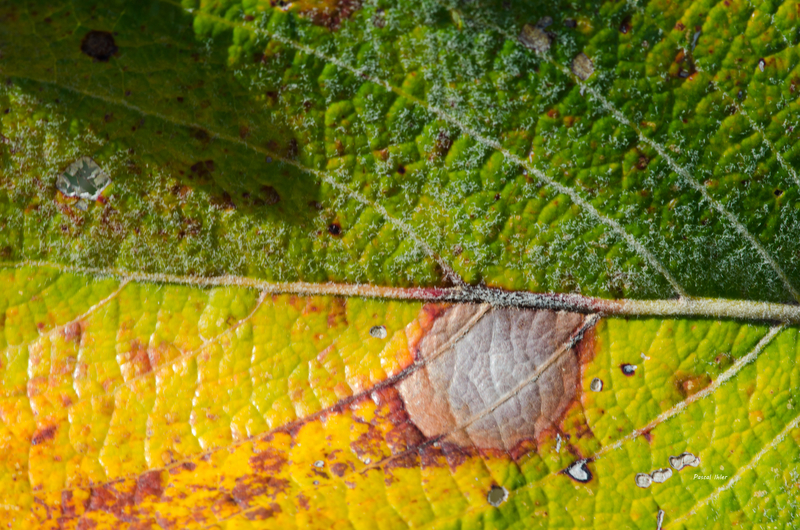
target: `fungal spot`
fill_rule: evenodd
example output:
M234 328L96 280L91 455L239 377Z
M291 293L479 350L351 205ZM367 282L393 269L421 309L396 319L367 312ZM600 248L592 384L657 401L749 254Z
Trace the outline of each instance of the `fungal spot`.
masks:
M499 486L493 485L487 495L487 499L488 503L494 507L498 507L507 500L508 496L508 491L504 488Z
M635 477L635 483L638 487L643 488L647 488L651 485L653 481L650 475L645 473L638 473Z
M319 460L314 462L314 467L320 468L324 467L324 462L321 460Z
M263 202L267 205L272 205L277 204L280 200L280 196L274 187L267 185L261 187L262 198Z
M697 467L700 465L700 459L691 453L685 452L678 456L670 456L669 461L670 465L676 470L680 470L686 466Z
M582 80L586 80L594 73L594 67L590 58L585 53L581 53L573 59L572 68L572 72Z
M405 167L401 165L401 166L398 167L397 171L400 175L404 175L406 172L406 171Z
M271 156L266 156L266 163L272 163L273 160Z
M549 50L551 43L551 38L540 27L536 27L526 24L523 27L518 39L523 45L537 53L544 53Z
M628 34L631 29L631 22L629 18L625 18L627 19L623 20L619 27L619 31L624 34Z
M548 27L553 24L553 20L552 17L548 16L544 16L537 21L536 26L537 27L543 29Z
M327 229L329 233L330 234L334 236L339 236L341 233L341 228L339 224L337 223L332 223L328 225Z
M762 57L760 60L759 58L758 66L761 72L764 72L766 64L765 60Z
M313 483L313 485L317 486L321 483L317 480L314 480Z
M83 39L81 45L81 51L95 60L102 62L106 62L118 52L112 33L103 31L93 31L87 33Z
M783 190L779 189L775 189L774 192L773 192L776 197L780 197L783 193Z
M597 377L593 378L590 384L590 390L594 392L600 392L603 388L603 381Z
M82 157L74 162L62 173L58 177L56 181L56 188L67 197L78 197L82 199L96 200L105 188L111 181L104 171L89 157Z
M566 474L576 481L582 483L587 483L592 479L592 475L590 471L586 465L586 460L581 460L576 462L566 469Z
M387 338L387 331L385 327L381 325L379 326L374 326L370 328L369 332L371 336L376 338L383 339Z
M671 469L667 468L663 468L656 470L651 473L652 481L655 483L663 483L671 477L673 473Z
M578 25L577 24L576 20L571 18L565 18L563 22L564 26L568 28L574 28Z
M743 90L740 89L737 94L737 99L740 101L744 100L743 99Z
M657 516L657 530L662 530L662 527L664 519L665 513L663 510L659 509Z
M622 364L620 367L623 374L627 376L632 376L634 375L637 368L637 366L636 365L626 364Z
M532 440L547 432L565 411L581 387L578 359L575 347L586 317L576 313L541 310L522 310L473 304L458 304L444 310L420 342L418 349L423 366L401 381L398 388L411 421L429 440L444 436L443 441L466 447L511 450L524 440Z

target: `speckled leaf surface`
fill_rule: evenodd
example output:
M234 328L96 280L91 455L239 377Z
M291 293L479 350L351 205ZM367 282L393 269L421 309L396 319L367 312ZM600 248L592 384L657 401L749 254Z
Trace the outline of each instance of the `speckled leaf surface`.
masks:
M773 528L795 526L800 492L800 367L796 304L800 299L800 241L797 2L640 2L258 1L47 2L6 0L0 2L0 486L0 522L11 528Z

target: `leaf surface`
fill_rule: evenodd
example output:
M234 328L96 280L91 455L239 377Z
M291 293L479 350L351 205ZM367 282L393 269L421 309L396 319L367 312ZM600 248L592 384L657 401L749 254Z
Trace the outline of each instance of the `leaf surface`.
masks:
M800 298L798 191L796 2L598 2L533 5L523 2L235 2L46 2L0 1L0 251L2 262L0 389L0 519L11 527L442 528L790 526L796 517L799 485L797 303Z

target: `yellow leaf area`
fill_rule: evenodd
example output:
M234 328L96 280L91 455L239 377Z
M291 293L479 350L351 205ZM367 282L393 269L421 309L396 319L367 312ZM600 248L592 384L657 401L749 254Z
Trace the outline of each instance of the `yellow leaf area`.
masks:
M789 524L797 516L800 470L798 415L800 370L797 330L729 321L637 319L602 319L577 348L582 366L577 400L546 434L505 453L426 439L409 419L395 384L419 366L417 345L439 314L439 307L418 302L264 294L248 288L163 285L75 274L40 268L0 269L2 322L0 368L0 524L12 528L503 528L654 527L661 510L665 527L718 528L759 523ZM638 488L633 478L663 468L673 472L665 481ZM669 458L687 452L699 458L699 467L670 468ZM493 487L506 490L498 502L488 502Z

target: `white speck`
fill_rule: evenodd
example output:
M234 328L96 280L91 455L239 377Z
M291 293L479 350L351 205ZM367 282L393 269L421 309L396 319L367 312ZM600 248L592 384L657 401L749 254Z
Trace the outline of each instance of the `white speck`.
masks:
M590 390L594 392L600 392L603 388L603 381L597 377L593 378L590 384Z
M388 335L385 326L374 326L370 328L369 332L371 336L377 338L381 339L385 339Z
M371 460L370 458L366 458L364 461L365 464L367 465L371 464Z
M761 72L764 72L766 63L765 64L765 60L763 58L759 60L758 65Z
M665 513L662 509L658 511L657 520L657 530L661 530L664 518Z
M314 480L316 481L313 481L313 485L317 486L319 485L319 481L318 480Z
M317 460L319 461L315 461L313 465L318 468L320 468L324 467L324 462L321 460Z
M650 360L650 357L645 355L645 353L643 352L641 352L640 355L643 360L646 360L644 361Z
M562 440L560 436L561 435L557 433L556 438L557 442L556 449L557 454L560 451Z

